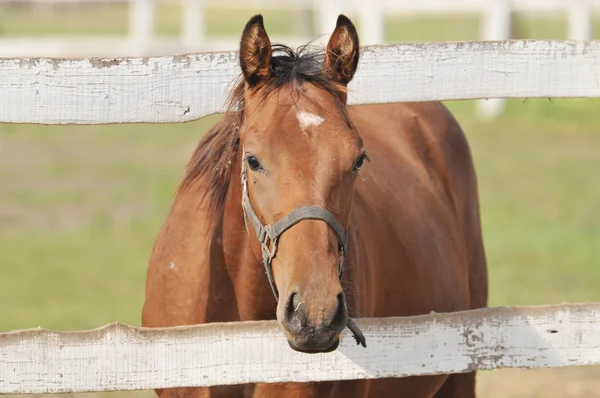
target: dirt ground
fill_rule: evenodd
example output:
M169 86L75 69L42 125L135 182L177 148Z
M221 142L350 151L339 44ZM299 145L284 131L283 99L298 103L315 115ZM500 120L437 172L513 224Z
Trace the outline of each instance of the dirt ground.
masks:
M481 372L479 376L478 392L480 398L585 398L600 397L600 367L594 366L576 367L567 368L530 370L524 369L506 369Z

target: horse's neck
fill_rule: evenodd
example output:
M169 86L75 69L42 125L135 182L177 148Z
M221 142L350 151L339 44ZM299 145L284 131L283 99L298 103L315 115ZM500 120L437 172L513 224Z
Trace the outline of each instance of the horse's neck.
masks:
M241 204L241 185L234 172L228 194L221 214L215 214L214 210L203 201L198 202L207 186L199 180L195 187L179 193L175 198L169 214L156 239L148 266L145 301L143 315L143 325L151 327L244 320L273 319L275 315L275 302L261 262L251 250L254 236L252 230L246 232Z
M233 171L224 209L222 223L222 247L225 266L235 290L236 300L241 320L275 319L276 302L270 286L260 256L260 246L250 223L246 227L243 210L241 205L242 199L241 174L241 168L239 164Z

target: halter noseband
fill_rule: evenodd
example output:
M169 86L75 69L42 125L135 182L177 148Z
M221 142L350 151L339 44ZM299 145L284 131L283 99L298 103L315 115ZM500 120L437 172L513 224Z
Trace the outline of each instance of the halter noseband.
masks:
M288 214L272 225L263 225L256 214L250 201L247 186L247 172L245 158L242 156L241 174L242 190L242 206L244 213L244 218L247 229L247 224L246 220L249 219L254 229L261 246L262 257L267 276L274 295L277 300L279 299L279 293L274 280L272 266L272 261L277 252L278 242L281 235L286 231L303 220L319 220L323 221L334 231L338 241L338 247L340 255L339 266L339 277L341 281L344 269L344 258L347 252L347 246L348 242L347 233L332 213L326 209L321 207L309 206L301 207ZM366 341L363 334L353 320L349 318L347 325L352 332L356 341L364 347L366 347Z

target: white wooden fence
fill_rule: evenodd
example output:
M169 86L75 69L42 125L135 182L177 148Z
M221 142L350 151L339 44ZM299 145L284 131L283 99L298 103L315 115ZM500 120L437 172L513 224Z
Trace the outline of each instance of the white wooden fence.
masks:
M357 346L350 332L344 331L339 349L330 354L304 354L291 350L276 322L242 322L161 329L142 329L120 324L112 324L100 329L80 332L55 332L43 330L31 330L0 335L0 393L50 393L131 390L193 386L210 386L253 382L320 381L394 377L466 372L479 369L564 367L600 364L600 303L539 307L498 308L411 317L357 320L367 339L367 347Z
M44 393L125 390L185 386L201 386L255 382L296 381L396 377L512 367L540 368L600 364L600 303L533 307L500 308L405 318L357 319L367 338L367 348L357 346L346 330L339 349L333 353L312 355L291 351L274 322L231 323L164 329L141 329L115 324L98 330L77 332L52 332L38 329L0 334L0 393ZM167 123L184 122L223 111L225 96L238 69L236 52L143 58L59 60L51 59L0 59L0 123L93 124L150 122ZM524 97L600 97L600 42L572 41L514 41L375 46L365 48L352 88L351 104L407 101Z
M189 121L223 111L226 96L238 71L236 52L139 58L59 60L55 59L0 59L0 122L67 124L135 123L140 122L166 123ZM423 44L370 46L363 49L355 79L351 82L349 100L351 104L438 100L456 100L490 98L600 97L599 73L600 57L600 41L505 41L497 42L430 43Z
M591 40L593 11L600 9L600 0L386 0L205 0L23 0L22 2L47 4L74 3L126 3L129 7L129 37L86 36L70 37L28 37L0 36L0 57L20 57L41 56L58 57L89 56L91 50L109 56L118 56L126 54L140 56L161 53L182 53L194 51L236 50L238 45L239 37L211 37L206 34L205 8L209 7L222 8L238 8L262 10L269 9L285 9L297 11L300 31L289 37L272 36L275 42L283 42L293 45L299 45L317 36L325 35L333 29L337 15L342 12L352 14L359 23L359 35L363 44L384 44L385 15L391 13L403 15L428 14L478 14L482 18L480 36L481 40L509 40L511 30L511 16L513 12L566 12L568 16L568 27L567 38L574 40ZM181 3L181 35L177 39L160 38L156 36L156 10L159 3ZM484 118L494 118L503 113L505 101L498 98L477 102L477 113ZM317 19L316 31L312 31L307 12L314 12ZM0 4L14 2L14 0L0 0Z

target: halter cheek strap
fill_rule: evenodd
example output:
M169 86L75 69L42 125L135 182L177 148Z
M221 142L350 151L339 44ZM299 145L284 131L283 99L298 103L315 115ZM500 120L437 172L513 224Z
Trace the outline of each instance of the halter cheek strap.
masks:
M279 300L279 293L274 280L272 266L273 258L276 256L279 238L283 233L303 220L320 220L325 222L334 232L338 240L338 247L340 255L339 264L339 277L341 280L344 270L343 265L348 243L347 234L344 229L331 212L324 208L311 206L301 207L288 214L273 225L263 225L256 214L251 204L248 193L247 173L245 160L242 158L241 174L242 190L242 207L244 212L246 227L247 229L247 219L251 223L258 239L261 245L261 252L266 273L275 298ZM349 317L347 325L352 332L356 341L364 347L366 347L366 341L363 334L355 323Z

